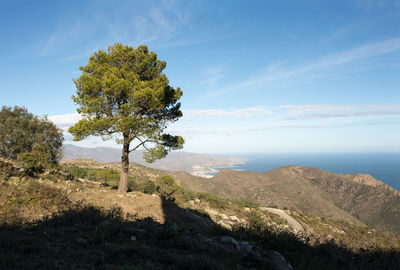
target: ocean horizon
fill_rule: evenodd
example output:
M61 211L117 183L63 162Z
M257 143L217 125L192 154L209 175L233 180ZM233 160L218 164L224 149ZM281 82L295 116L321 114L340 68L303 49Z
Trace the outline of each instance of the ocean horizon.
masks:
M249 160L247 162L228 168L218 168L221 169L234 169L246 171L261 172L265 172L277 168L289 165L296 165L308 167L316 167L329 172L335 173L354 174L359 173L364 174L368 174L390 186L400 191L400 152L379 152L357 153L340 153L336 152L334 153L270 153L228 154L231 156L243 157ZM226 154L220 155L221 156L226 156Z

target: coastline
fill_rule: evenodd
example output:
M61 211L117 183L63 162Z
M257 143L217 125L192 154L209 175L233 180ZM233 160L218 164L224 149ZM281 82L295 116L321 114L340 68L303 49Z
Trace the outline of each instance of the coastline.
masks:
M191 175L209 179L211 178L218 173L219 173L220 170L225 169L230 169L235 170L235 167L239 165L245 164L248 160L244 161L227 164L209 165L193 165L190 173ZM243 170L241 169L236 169L239 170Z

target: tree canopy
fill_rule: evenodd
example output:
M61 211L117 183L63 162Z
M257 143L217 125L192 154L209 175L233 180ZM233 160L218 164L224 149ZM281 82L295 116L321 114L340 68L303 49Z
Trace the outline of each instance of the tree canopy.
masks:
M126 189L123 177L127 177L129 161L129 153L141 147L145 148L144 157L146 161L151 162L164 157L172 150L182 148L184 142L182 137L170 135L164 132L168 124L177 120L182 116L179 100L182 95L181 89L171 87L167 77L163 72L166 66L166 62L157 59L157 54L148 50L147 46L141 45L135 48L117 43L108 48L107 52L102 50L97 51L90 57L87 65L80 67L82 75L74 81L77 90L76 95L71 98L78 106L77 112L81 114L82 118L78 123L69 129L70 133L74 135L74 140L81 140L91 135L100 136L105 140L114 138L116 142L123 145L122 154L122 167L119 191L123 193Z
M47 161L54 163L58 161L61 157L62 151L63 134L61 129L59 129L50 121L46 117L40 118L28 112L26 108L15 106L14 108L3 106L0 112L0 156L9 159L17 159L20 154L31 152L34 150L44 152Z

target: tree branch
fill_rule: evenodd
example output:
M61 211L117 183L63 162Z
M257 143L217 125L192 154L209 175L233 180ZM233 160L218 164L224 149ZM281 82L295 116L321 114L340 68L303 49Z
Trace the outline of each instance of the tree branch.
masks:
M137 145L137 146L130 150L129 149L129 153L134 151L138 148L143 145L146 150L148 150L146 146L145 147L145 143L149 141L149 139L143 141L139 138L138 138L141 142L141 143Z

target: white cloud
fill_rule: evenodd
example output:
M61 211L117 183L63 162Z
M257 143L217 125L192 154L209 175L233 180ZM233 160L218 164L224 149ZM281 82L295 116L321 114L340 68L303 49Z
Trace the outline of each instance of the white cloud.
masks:
M69 127L73 125L79 121L80 119L81 121L81 116L77 113L73 113L69 114L65 114L50 116L47 118L50 120L57 126L64 129Z
M400 50L400 38L394 38L379 42L370 43L345 51L325 56L320 58L315 61L297 68L286 68L276 69L271 72L267 72L258 77L253 78L247 81L244 86L251 86L273 81L279 80L314 71L337 66L361 60L370 58Z
M239 117L250 117L264 115L271 115L272 113L271 111L262 106L255 106L257 107L252 107L234 110L230 111L219 109L214 109L192 110L185 110L183 113L185 118L204 117L226 118L226 117L230 118Z
M357 108L360 106L354 105L343 105L323 104L309 104L307 105L284 105L280 106L281 108L289 110L289 112L294 113L298 113L314 111L327 111L348 110L352 110Z
M211 66L213 67L208 67L204 69L202 73L204 77L205 77L201 83L210 86L215 86L218 81L222 78L223 78L225 74L226 68L225 68L221 66Z
M291 120L300 120L322 118L335 118L354 117L377 116L393 116L400 115L400 105L344 105L322 104L313 104L309 105L283 105L279 108L287 109L289 115L284 115L280 117Z
M179 32L187 27L190 21L190 12L183 7L178 1L164 1L155 5L147 2L133 4L130 0L117 4L104 4L101 8L98 6L94 7L89 4L85 9L60 19L53 32L44 40L35 46L40 47L40 53L42 57L63 51L70 53L62 60L73 60L82 57L86 57L89 50L92 54L94 50L103 49L107 46L116 42L128 43L134 46L141 44L157 41L170 42Z
M188 147L194 147L198 149L202 149L196 142L207 140L212 144L218 141L223 142L227 141L242 140L246 138L257 138L261 140L265 137L278 136L275 134L310 134L315 137L319 134L335 134L339 136L345 136L344 130L354 131L353 127L371 127L372 131L385 127L393 129L400 124L400 105L385 105L377 104L361 105L349 104L345 105L329 104L315 104L295 105L287 104L279 106L267 108L263 106L256 106L232 110L214 109L192 110L185 110L183 119L169 126L167 132L183 136L187 141ZM73 137L68 132L68 127L73 125L81 119L79 113L58 115L48 117L56 124L63 129L66 142L88 147L105 146L118 147L113 140L104 142L98 137L90 137L80 142L71 142ZM259 117L265 115L269 117ZM376 128L371 126L381 127Z
M246 80L245 81L226 86L225 89L212 92L202 96L203 99L223 95L230 92L239 90L258 89L265 87L270 84L293 78L301 75L304 80L307 77L320 76L332 76L332 71L326 75L321 70L347 65L357 61L364 60L390 53L400 51L400 38L391 38L383 41L368 43L355 48L321 57L311 62L296 66L286 66L282 64L273 64L261 70Z
M302 115L292 116L288 116L284 117L285 119L294 120L306 119L327 118L333 118L354 117L375 116L389 116L400 115L400 110L394 111L385 110L381 111L361 111L353 112L331 113L318 113Z

